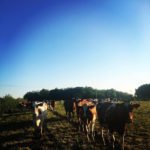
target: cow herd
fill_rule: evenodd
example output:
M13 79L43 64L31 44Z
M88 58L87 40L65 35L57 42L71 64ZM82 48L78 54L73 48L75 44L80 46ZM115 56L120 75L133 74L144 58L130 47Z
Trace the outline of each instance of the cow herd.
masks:
M88 141L92 140L95 141L95 130L94 132L96 120L98 120L99 123L101 128L101 134L104 146L105 144L106 146L106 138L111 144L114 149L115 147L115 134L113 133L119 133L117 134L121 136L121 145L123 150L124 148L124 138L126 131L126 125L133 122L133 111L134 109L139 107L141 105L136 103L134 104L130 103L116 102L106 101L104 102L96 101L92 99L72 99L68 100L64 100L64 106L66 113L66 115L69 121L73 121L75 115L75 113L77 117L78 127L79 130L85 132L87 137ZM34 119L36 130L39 130L41 134L46 123L44 122L46 121L48 105L47 104L42 102L43 103L34 103Z

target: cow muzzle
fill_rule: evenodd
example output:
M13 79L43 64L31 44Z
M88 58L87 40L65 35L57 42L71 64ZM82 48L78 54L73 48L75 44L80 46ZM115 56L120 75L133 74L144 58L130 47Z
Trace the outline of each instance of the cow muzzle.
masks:
M129 117L128 121L129 123L133 123L133 113L131 112L129 112Z

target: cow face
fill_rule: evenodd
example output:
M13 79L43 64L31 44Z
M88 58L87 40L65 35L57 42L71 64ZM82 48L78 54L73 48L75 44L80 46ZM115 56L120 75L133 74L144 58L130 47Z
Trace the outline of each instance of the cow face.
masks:
M80 108L81 111L80 112L82 118L85 122L91 118L92 118L92 113L96 114L94 113L96 113L96 106L95 105L89 106L85 104L81 107ZM94 107L95 109L93 109Z
M85 119L87 116L87 111L88 107L85 105L83 106L78 106L78 112L79 116L82 120L86 120Z

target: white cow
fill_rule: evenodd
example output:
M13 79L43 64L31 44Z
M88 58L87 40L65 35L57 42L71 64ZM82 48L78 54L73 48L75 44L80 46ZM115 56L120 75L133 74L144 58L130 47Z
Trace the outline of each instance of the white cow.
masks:
M36 102L33 104L34 108L34 114L35 118L34 119L35 127L36 131L39 131L42 136L43 131L46 126L47 113L48 105L44 102Z

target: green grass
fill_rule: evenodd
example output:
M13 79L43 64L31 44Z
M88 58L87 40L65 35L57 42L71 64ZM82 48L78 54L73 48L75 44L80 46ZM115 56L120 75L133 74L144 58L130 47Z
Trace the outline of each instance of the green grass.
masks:
M48 112L47 130L41 138L35 138L32 117L32 112L27 112L17 113L12 115L10 114L4 115L0 117L0 141L1 149L16 149L20 150L43 149L43 150L52 149L100 149L102 150L111 149L107 146L103 146L101 137L100 132L100 127L97 121L95 130L96 132L96 139L95 143L91 142L91 143L88 142L86 137L84 133L78 131L77 126L76 119L72 122L70 122L66 119L63 104L62 102L56 102L56 113L49 111ZM150 102L143 101L138 109L134 111L134 121L133 125L128 125L128 131L125 140L125 149L132 150L146 150L150 149Z

